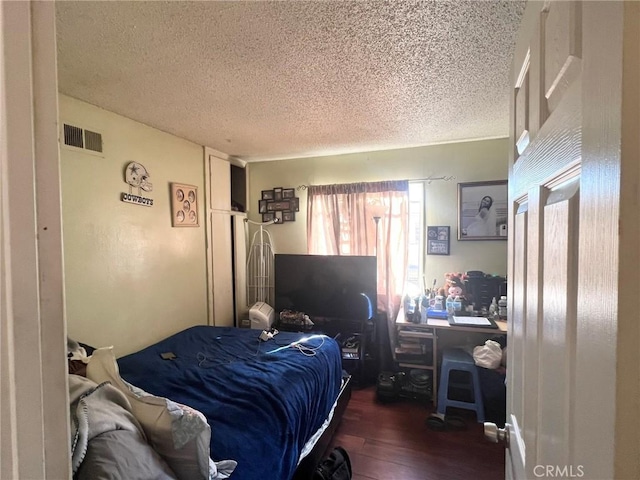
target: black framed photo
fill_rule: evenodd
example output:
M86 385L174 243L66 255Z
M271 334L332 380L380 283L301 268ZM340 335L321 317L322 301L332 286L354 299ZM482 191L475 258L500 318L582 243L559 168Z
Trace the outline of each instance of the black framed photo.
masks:
M427 254L432 255L450 255L450 226L427 226Z
M295 221L295 212L291 211L283 211L282 214L282 218L283 222L288 222Z
M507 180L494 181L458 183L458 240L507 240L508 195Z
M262 216L262 222L269 222L274 221L275 217L273 212L269 212L271 213L263 213Z
M281 210L279 210L274 212L274 219L276 223L283 223L283 211Z
M291 200L291 210L298 212L299 210L299 197L293 197Z
M293 188L286 188L282 189L282 198L285 199L290 199L295 197L295 189Z
M274 200L274 191L272 190L264 190L261 192L261 196L262 200Z
M259 213L267 213L267 204L268 204L267 200L259 200Z
M271 201L267 202L267 210L268 212L275 211L290 210L290 201L286 200L288 201Z
M275 187L273 190L273 200L278 201L282 200L283 196L283 188L281 187Z

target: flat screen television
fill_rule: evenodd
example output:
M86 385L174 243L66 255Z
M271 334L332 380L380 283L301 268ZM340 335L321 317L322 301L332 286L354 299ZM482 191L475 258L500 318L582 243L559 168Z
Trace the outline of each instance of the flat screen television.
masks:
M275 306L276 316L285 309L306 313L312 319L316 318L358 320L367 320L375 316L377 297L377 265L375 256L336 256L289 254L275 254L274 273Z

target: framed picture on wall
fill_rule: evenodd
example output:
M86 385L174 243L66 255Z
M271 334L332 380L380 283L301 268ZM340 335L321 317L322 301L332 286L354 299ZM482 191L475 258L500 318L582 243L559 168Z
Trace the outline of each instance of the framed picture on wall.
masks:
M290 210L290 201L286 200L288 201L281 201L267 202L267 210L268 212L273 211L286 210Z
M427 255L450 255L450 226L427 226Z
M197 186L175 183L170 183L171 195L172 227L199 227L198 210Z
M507 240L508 189L506 180L493 181L458 183L458 240Z

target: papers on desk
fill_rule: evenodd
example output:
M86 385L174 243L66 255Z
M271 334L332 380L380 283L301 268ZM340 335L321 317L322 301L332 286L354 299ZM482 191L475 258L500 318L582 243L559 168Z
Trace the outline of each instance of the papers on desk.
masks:
M498 328L494 321L485 317L458 316L450 316L449 319L449 324L453 326L470 326L479 327L494 328Z

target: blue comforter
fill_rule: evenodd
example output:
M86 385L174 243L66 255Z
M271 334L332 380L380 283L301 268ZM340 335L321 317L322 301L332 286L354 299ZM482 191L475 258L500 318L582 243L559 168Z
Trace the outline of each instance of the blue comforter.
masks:
M231 478L241 480L285 480L290 478L295 470L302 448L311 435L319 428L327 417L338 395L341 382L341 357L338 344L329 337L312 338L303 344L307 349L286 346L306 336L298 333L281 332L272 340L260 343L258 330L202 326L196 326L176 334L139 352L118 359L121 376L129 382L153 394L166 397L199 410L207 417L212 430L210 449L213 460L233 459L239 462ZM161 358L163 353L172 353L176 357L170 360Z

